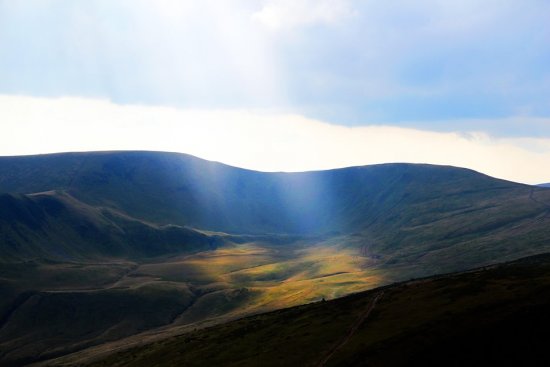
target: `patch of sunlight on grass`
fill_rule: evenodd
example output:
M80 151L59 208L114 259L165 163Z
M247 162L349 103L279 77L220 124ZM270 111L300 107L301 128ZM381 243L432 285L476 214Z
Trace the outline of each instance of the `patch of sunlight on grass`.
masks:
M381 277L377 275L369 275L362 273L348 273L327 277L285 282L277 285L265 287L254 287L250 289L260 292L251 308L268 309L287 307L311 302L320 300L322 298L331 299L372 288L381 283Z
M249 288L257 295L247 308L249 310L262 310L293 306L318 300L322 298L330 299L376 287L384 281L382 273L369 267L369 259L360 256L355 249L317 245L295 250L292 257L282 258L274 258L270 263L255 265L225 273L220 275L221 281L241 287Z
M200 253L174 260L168 263L142 265L139 270L143 273L164 278L173 279L178 277L190 284L208 289L249 289L254 295L244 306L232 311L228 315L246 314L286 307L317 301L323 298L331 299L376 287L385 281L383 271L373 268L371 259L361 256L357 248L334 245L327 246L323 243L306 246L288 246L281 252L281 246L252 243L248 243Z
M207 251L162 263L141 265L137 272L148 275L200 284L222 282L224 281L223 275L246 268L270 263L274 261L274 257L269 249L260 247L253 244L248 244L231 247L218 249L213 251Z

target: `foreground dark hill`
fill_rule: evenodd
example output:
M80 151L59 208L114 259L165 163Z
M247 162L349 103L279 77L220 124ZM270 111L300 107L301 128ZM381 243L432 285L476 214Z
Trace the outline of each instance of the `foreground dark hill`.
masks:
M548 365L550 358L548 353L550 318L550 256L542 255L490 268L411 281L353 295L332 301L316 303L255 316L183 335L129 350L92 363L93 366L289 366L445 366ZM54 365L86 364L95 357L90 355L57 360Z

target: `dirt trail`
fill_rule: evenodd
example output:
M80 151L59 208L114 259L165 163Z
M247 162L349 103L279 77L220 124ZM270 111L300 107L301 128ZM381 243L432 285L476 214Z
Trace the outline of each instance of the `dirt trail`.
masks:
M323 359L319 362L318 367L324 367L331 357L339 350L345 345L346 345L356 332L369 316L383 295L385 291L382 291L377 294L369 304L367 308L360 316L351 326L347 334L331 348Z
M37 293L33 291L25 291L27 292L20 293L13 302L11 306L7 309L4 315L0 315L0 330L4 328L4 327L9 321L11 317L17 310L21 306L31 297Z
M535 203L545 206L547 209L547 211L545 215L544 214L544 218L547 218L550 214L550 205L546 203L541 201L534 197L535 188L532 188L529 195L529 199Z

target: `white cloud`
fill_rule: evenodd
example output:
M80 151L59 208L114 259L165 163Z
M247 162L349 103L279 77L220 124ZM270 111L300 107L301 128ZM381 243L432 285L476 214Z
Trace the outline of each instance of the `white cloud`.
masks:
M471 168L493 176L521 182L534 183L550 181L550 139L498 139L482 133L443 133L388 126L345 127L303 117L299 115L276 115L260 111L240 110L197 110L135 105L117 105L105 100L74 98L53 99L5 95L0 97L1 124L0 129L0 155L16 155L68 151L109 150L155 150L183 152L245 168L267 171L295 171L331 168L389 162L410 162L454 165Z
M264 6L258 11L253 14L252 18L265 26L269 29L276 31L290 29L303 26L308 26L316 24L332 24L354 15L354 11L348 1L342 0L270 0L265 2Z
M548 117L548 104L544 97L550 88L547 80L548 32L544 32L550 10L550 2L501 0L473 1L424 0L420 1L301 0L259 1L130 0L78 2L59 0L26 2L0 1L0 94L18 93L41 96L73 95L102 97L122 103L143 103L202 108L245 108L256 107L303 111L328 119L350 123L376 118L396 122L409 119L433 119L439 116L500 116L520 113Z

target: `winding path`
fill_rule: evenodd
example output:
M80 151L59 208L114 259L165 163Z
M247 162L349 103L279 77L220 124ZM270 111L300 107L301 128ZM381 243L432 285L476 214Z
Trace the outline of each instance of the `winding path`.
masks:
M345 345L346 345L356 332L369 316L383 295L385 291L381 291L375 296L366 309L360 316L351 326L347 334L330 349L323 359L319 362L318 367L324 367L331 357L339 350Z
M544 216L543 215L543 219L545 219L550 216L550 204L548 204L535 198L534 194L535 192L535 187L532 187L529 195L529 199L533 202L544 206L545 208L546 206L546 212Z
M536 203L540 204L544 206L549 209L550 209L550 204L543 202L535 198L534 195L535 188L532 188L530 192L529 199Z

